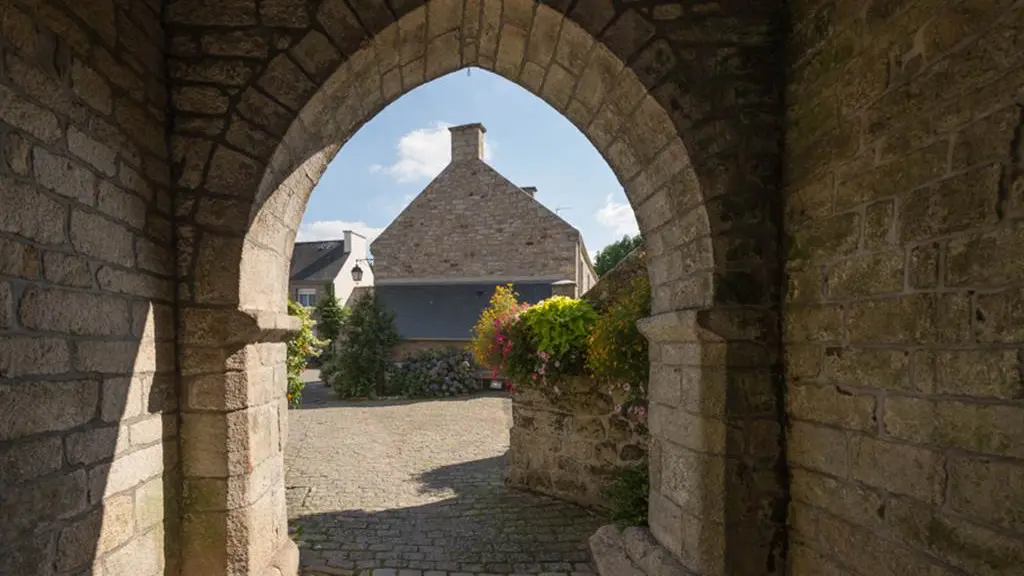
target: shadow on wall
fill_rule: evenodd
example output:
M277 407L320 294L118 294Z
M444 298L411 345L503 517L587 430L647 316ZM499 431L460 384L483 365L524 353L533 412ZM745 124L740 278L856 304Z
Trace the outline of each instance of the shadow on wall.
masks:
M348 569L382 567L471 572L522 573L569 572L590 561L586 540L603 523L603 519L581 508L546 497L510 489L504 485L503 474L507 464L507 454L496 457L440 467L417 476L423 494L436 494L443 499L425 505L377 511L351 510L301 516L290 521L293 531L297 531L303 566Z
M106 294L77 308L72 294L28 284L18 296L19 321L0 346L0 506L4 520L0 527L0 574L62 574L94 569L109 574L153 575L178 573L178 423L174 349L174 319L170 306ZM70 339L32 337L34 331L56 331L73 334Z

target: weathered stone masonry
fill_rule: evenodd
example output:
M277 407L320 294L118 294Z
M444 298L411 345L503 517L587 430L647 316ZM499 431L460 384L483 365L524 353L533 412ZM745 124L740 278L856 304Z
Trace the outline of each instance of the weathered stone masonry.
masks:
M1024 8L1019 0L845 0L633 2L613 0L348 0L0 0L0 513L15 520L0 527L0 574L105 574L293 574L295 558L286 534L281 449L288 432L282 395L288 251L309 193L336 149L383 106L422 83L468 65L493 70L545 99L584 132L621 179L648 244L654 310L642 327L651 339L651 532L687 569L700 574L1012 574L1024 561L1024 412L1020 367L1024 293L1021 122Z

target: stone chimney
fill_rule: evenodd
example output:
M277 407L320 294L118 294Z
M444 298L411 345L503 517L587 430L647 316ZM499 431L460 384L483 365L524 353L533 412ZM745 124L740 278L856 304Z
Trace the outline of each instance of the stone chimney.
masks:
M449 128L451 135L451 158L452 162L475 159L482 160L483 156L484 135L487 129L480 123L472 123Z
M537 187L533 186L525 186L520 188L526 193L533 198L535 198L537 193Z

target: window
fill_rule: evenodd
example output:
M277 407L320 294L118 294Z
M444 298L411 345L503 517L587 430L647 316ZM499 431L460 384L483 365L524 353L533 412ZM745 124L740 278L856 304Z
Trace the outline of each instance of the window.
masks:
M298 302L305 307L314 307L316 304L317 289L313 288L300 288L298 291Z

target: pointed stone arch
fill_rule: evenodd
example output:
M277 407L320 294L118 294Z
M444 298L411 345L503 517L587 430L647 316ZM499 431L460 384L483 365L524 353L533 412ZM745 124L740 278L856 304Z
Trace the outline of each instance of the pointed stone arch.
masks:
M577 126L596 147L620 179L647 240L653 295L652 317L642 324L652 346L651 419L651 531L688 568L700 574L782 573L785 528L784 459L775 373L779 359L777 319L778 95L775 87L777 6L755 1L710 14L680 5L645 8L619 7L609 1L456 0L404 1L280 0L272 2L199 3L177 0L167 6L175 119L172 146L176 171L184 517L183 524L183 573L293 574L295 551L287 537L282 452L287 437L283 340L292 323L284 310L291 245L309 195L333 155L358 128L396 98L442 75L473 65L490 70L538 95ZM671 35L657 24L672 21Z

